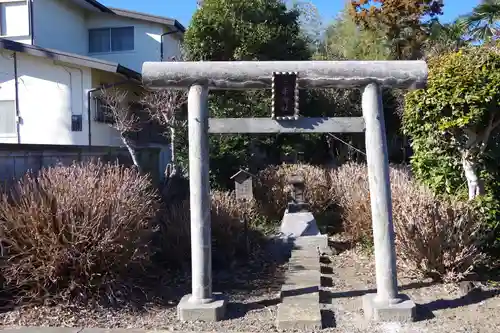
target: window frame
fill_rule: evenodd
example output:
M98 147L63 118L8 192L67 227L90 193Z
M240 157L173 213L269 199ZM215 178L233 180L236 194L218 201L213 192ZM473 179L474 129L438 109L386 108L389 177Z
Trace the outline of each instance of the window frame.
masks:
M1 103L7 102L12 104L13 108L12 107L13 115L13 121L12 132L6 133L8 132L2 132L0 129L0 137L4 138L8 138L17 136L18 117L16 107L17 109L16 101L14 100L4 99L6 100L0 100L0 104Z
M121 26L119 27L110 27L92 28L88 29L88 54L103 54L118 53L131 52L135 51L135 26ZM113 35L112 31L120 29L131 29L131 33L132 41L131 39L132 48L125 50L113 50ZM94 31L107 31L108 38L109 42L108 49L107 51L91 51L91 33Z
M31 21L30 23L31 8L29 0L0 0L0 38L18 37L25 36L29 36L31 33ZM7 19L4 15L6 14L4 6L7 5L13 5L11 4L18 5L25 5L27 10L27 17L28 29L27 33L19 35L20 34L6 34L4 30L6 22L3 21Z

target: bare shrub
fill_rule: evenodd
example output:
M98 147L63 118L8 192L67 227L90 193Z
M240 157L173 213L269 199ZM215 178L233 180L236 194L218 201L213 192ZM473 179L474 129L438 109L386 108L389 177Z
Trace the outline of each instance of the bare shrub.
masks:
M260 245L261 235L265 233L260 222L262 218L255 200L243 201L236 199L234 192L212 191L211 196L211 225L214 260L223 265L233 263L246 249L244 224L241 222L244 217L248 222L248 234L250 245L254 248ZM190 225L189 200L184 200L177 202L167 203L162 213L162 229L161 236L162 260L169 264L181 265L188 261L190 256Z
M456 281L462 279L476 267L483 262L484 256L480 248L480 243L483 237L481 223L471 203L450 198L438 198L428 189L416 183L405 174L401 172L392 172L392 184L394 219L398 257L401 264L411 271L436 280L449 281Z
M189 199L175 201L163 202L162 208L159 215L159 221L160 229L156 234L154 245L156 250L156 257L158 262L170 267L177 267L182 266L189 262L190 254L190 220Z
M295 173L300 174L304 177L305 183L305 199L313 213L317 215L321 215L333 206L333 190L331 178L331 171L321 167L303 164L284 164L282 165L269 167L261 171L258 175L259 180L257 184L256 193L256 197L261 204L266 215L274 219L281 219L285 210L290 197L291 187L287 182L288 177Z
M412 179L408 171L403 168L391 167L391 184L393 204L393 218L399 263L411 272L438 280L451 281L461 279L483 260L484 256L480 250L479 243L482 239L480 219L476 215L471 205L467 202L462 202L452 198L439 198L434 196L430 190L421 186ZM355 242L372 242L372 228L369 190L366 165L350 163L342 166L334 172L333 181L337 199L341 208L345 233Z
M242 255L246 249L246 244L243 220L245 218L248 223L248 240L253 246L258 245L261 232L258 228L260 219L259 209L255 200L247 201L238 200L233 192L214 191L212 194L212 208L211 212L212 220L212 233L214 241L213 244L214 251L223 256L218 259L226 258L233 261ZM227 263L226 259L222 260Z
M99 296L112 297L120 287L120 278L124 272L146 261L149 255L148 243L153 232L152 222L157 210L157 198L148 178L139 175L137 171L120 166L93 162L42 169L37 175L29 174L17 183L10 193L3 195L0 202L0 237L4 249L0 261L0 266L6 284L18 303L26 301L38 302L46 299L81 300L95 299Z
M355 163L347 163L332 172L333 196L338 204L341 212L343 228L344 232L348 235L351 241L355 243L359 243L372 244L371 206L370 205L369 188L366 171L366 167Z

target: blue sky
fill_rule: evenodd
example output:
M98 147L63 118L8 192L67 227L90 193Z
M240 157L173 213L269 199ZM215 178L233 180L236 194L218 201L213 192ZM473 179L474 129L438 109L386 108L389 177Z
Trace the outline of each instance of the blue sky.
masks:
M183 24L187 26L193 13L196 8L196 0L101 0L102 3L109 6L133 10L164 16L175 18ZM445 6L444 10L443 21L448 21L452 20L459 15L468 13L476 5L481 1L479 0L445 0ZM318 9L324 21L327 22L331 21L344 6L345 0L313 0L312 2Z

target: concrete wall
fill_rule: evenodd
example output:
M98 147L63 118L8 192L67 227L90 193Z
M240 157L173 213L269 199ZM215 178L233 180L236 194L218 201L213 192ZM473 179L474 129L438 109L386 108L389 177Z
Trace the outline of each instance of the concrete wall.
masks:
M120 148L93 147L71 146L34 145L0 144L0 183L8 183L20 178L29 171L37 172L43 167L48 167L58 165L70 165L75 162L82 162L99 159L105 162L117 162L127 166L131 166L132 162L126 149ZM159 174L162 169L159 165L159 149L153 149L149 148L142 151L143 161L143 165L155 181L159 179Z
M92 76L96 71L83 67L76 67L62 63L56 63L51 60L17 53L18 62L19 92L19 113L21 120L19 127L19 135L22 143L31 144L88 145L87 91L92 88ZM0 101L15 101L14 61L12 57L12 52L2 51L0 55ZM120 146L121 142L116 131L105 124L95 122L91 113L91 122L92 145L109 146ZM82 131L71 131L71 123L72 115L82 115ZM6 135L0 134L0 143L17 143L17 134Z
M34 22L34 44L46 48L50 48L72 53L75 53L83 55L87 54L88 48L88 32L86 24L86 11L68 1L62 0L34 0L33 4Z

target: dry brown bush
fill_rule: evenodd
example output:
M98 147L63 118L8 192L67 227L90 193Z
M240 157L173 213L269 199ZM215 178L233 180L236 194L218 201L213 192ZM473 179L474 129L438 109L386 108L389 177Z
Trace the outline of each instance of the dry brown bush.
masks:
M252 249L259 245L262 236L265 231L259 222L262 219L256 201L243 201L237 200L233 192L212 191L211 196L211 220L212 242L215 264L230 264L246 251L244 225L241 219L246 218L248 222L248 234ZM161 260L170 265L175 264L185 264L190 258L190 228L189 199L167 204L163 212L161 238L160 242L162 249Z
M481 220L470 203L451 198L438 198L428 189L418 184L403 172L394 171L391 178L392 187L394 218L394 225L396 236L396 245L400 262L410 271L419 273L434 280L451 281L461 280L476 267L482 264L485 257L481 250L480 243L483 239Z
M0 267L7 286L17 302L29 301L36 302L48 299L66 299L83 300L94 299L98 296L108 296L120 288L120 280L123 273L148 259L149 253L148 244L154 230L151 223L157 212L157 197L147 177L139 175L136 171L121 166L91 162L43 169L36 175L29 174L17 183L10 193L3 195L0 204L0 232L2 248Z
M256 188L256 198L261 204L265 214L273 219L281 219L285 210L290 197L291 187L287 182L287 178L295 173L302 175L305 181L305 199L313 213L317 215L321 215L332 208L333 200L333 189L331 177L331 170L317 166L302 164L284 164L282 165L269 167L261 171L258 175L258 180Z
M366 172L366 167L353 163L347 163L332 172L332 179L334 195L333 196L338 204L342 218L343 229L353 243L366 243L371 244L372 240L371 210L369 194L369 189Z
M414 181L406 170L399 168L391 168L391 184L393 204L393 217L399 263L412 272L438 280L451 281L461 279L485 258L481 252L479 243L482 239L480 220L469 203L450 198L439 198L434 196L431 191L421 186ZM370 242L372 238L371 216L367 170L366 165L350 163L342 166L334 172L333 180L337 199L342 210L345 232L354 242Z

